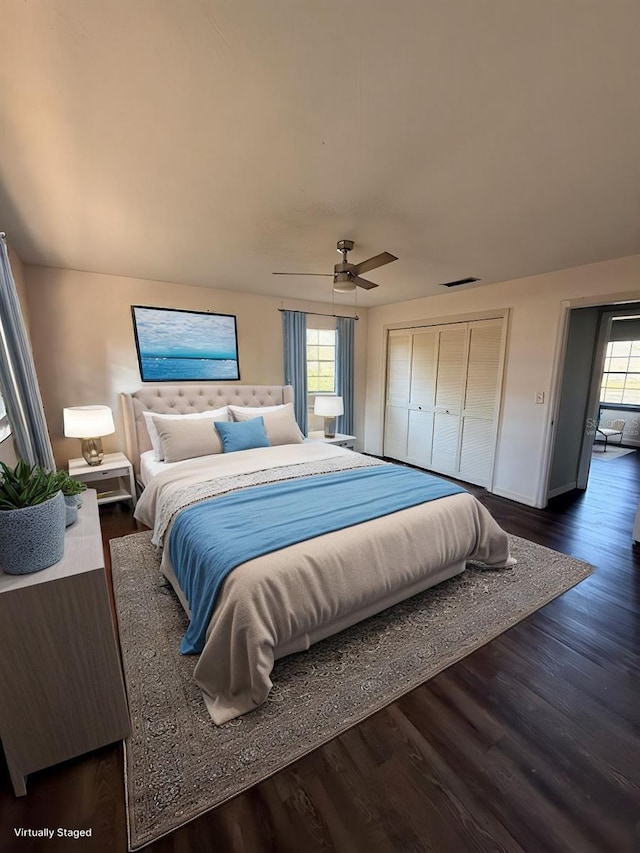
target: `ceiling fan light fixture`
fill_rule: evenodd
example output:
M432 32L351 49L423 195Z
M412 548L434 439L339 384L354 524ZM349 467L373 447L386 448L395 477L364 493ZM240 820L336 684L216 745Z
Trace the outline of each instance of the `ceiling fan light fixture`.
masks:
M357 264L349 263L347 254L354 248L354 242L350 240L338 240L337 249L342 256L342 262L335 265L333 274L329 273L307 273L285 272L274 272L273 275L301 275L328 276L333 275L333 291L341 293L357 292L358 287L369 290L379 286L375 283L365 278L360 275L399 259L395 256L388 252L383 252Z
M356 284L348 272L337 272L334 276L333 291L342 293L351 292L356 289Z

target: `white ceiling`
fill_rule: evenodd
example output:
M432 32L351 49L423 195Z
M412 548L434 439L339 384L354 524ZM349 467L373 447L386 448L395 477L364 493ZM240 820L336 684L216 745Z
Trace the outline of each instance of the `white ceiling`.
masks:
M443 291L438 282L474 275L484 284L640 252L640 4L635 0L233 0L0 0L3 36L0 67L0 226L25 262L324 301L332 299L330 278L273 277L272 270L332 272L337 238L354 239L353 262L387 250L400 260L366 275L381 287L357 297L361 306L388 303Z

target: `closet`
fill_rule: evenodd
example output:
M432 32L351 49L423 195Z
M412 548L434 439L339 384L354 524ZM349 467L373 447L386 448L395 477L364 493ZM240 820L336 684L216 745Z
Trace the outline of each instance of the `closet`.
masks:
M386 408L385 416L384 455L482 486L490 485L497 430L500 390L504 357L504 318L500 318L394 330L388 332Z

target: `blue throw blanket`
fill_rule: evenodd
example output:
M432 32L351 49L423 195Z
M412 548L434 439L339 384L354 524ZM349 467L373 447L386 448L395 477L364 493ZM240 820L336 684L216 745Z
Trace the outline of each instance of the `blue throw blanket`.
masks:
M200 653L204 647L207 627L223 581L232 570L244 562L296 543L443 497L463 492L463 488L437 477L410 469L386 464L377 466L308 477L249 488L204 501L181 511L174 523L169 542L169 551L174 570L191 609L191 620L180 647L182 654Z

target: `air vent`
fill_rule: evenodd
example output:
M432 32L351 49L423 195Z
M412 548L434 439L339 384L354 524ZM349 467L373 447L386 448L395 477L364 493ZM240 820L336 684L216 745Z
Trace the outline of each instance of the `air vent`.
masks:
M450 287L454 287L466 284L476 282L481 280L478 278L472 277L469 277L458 280L456 280L445 283L441 283L441 286Z

